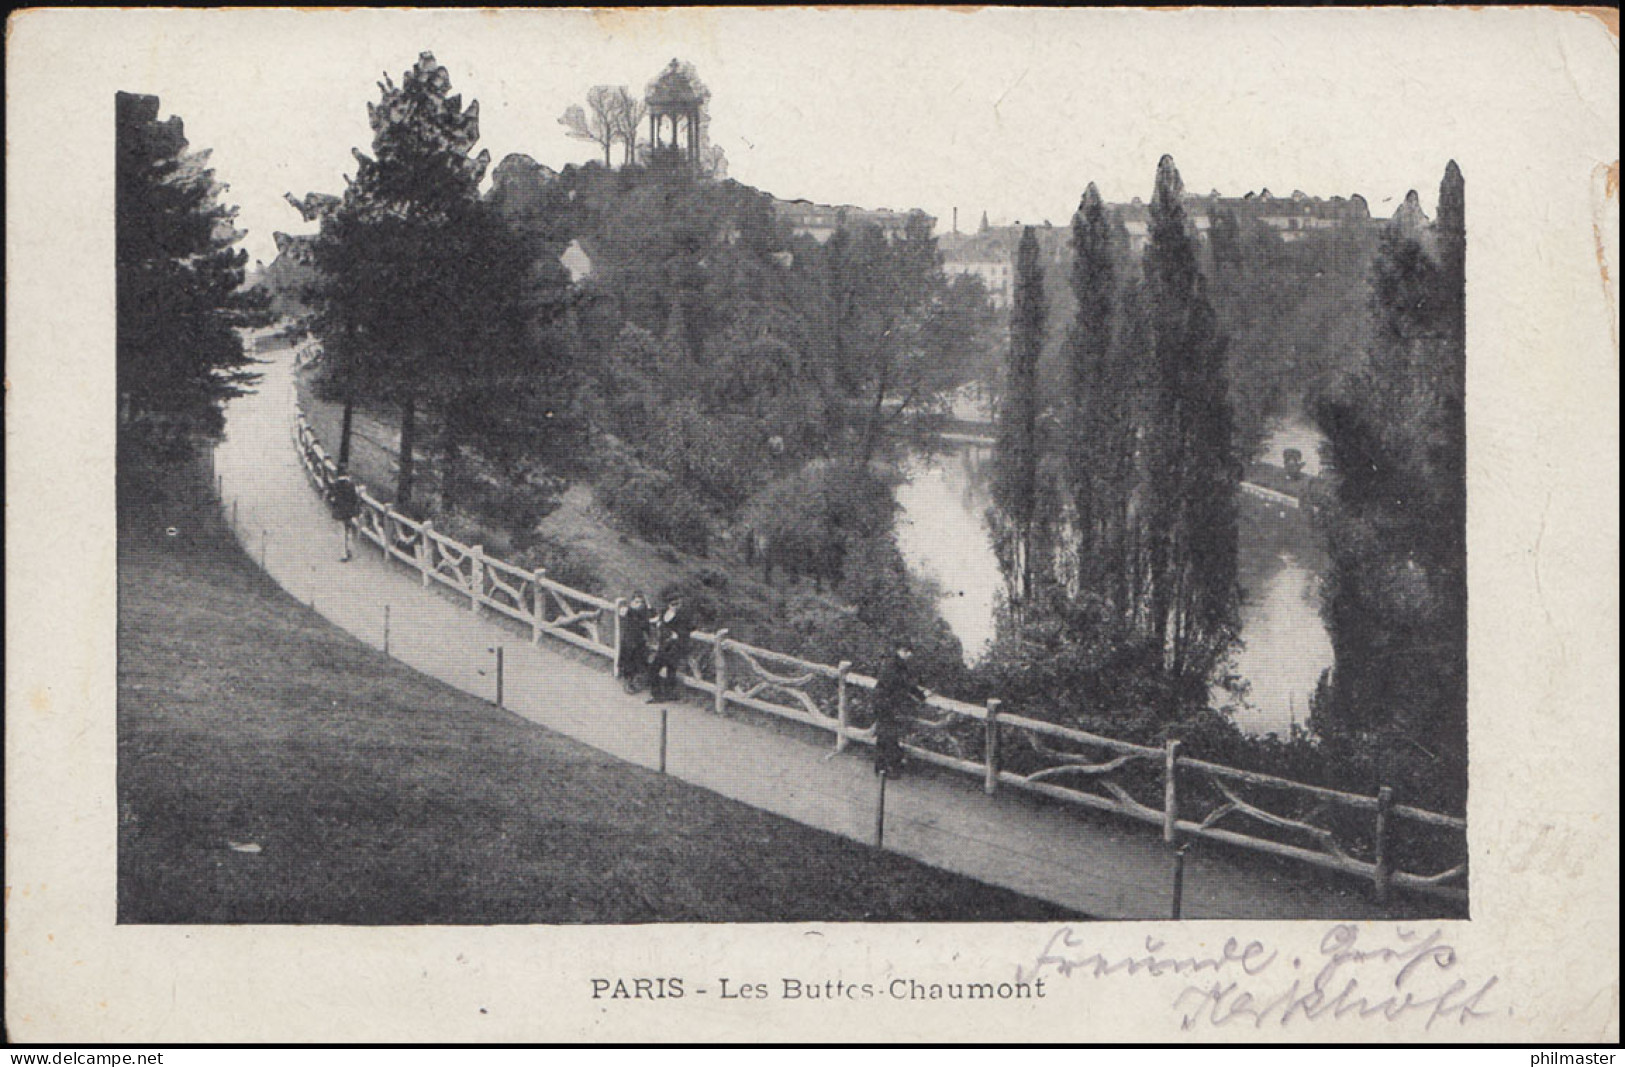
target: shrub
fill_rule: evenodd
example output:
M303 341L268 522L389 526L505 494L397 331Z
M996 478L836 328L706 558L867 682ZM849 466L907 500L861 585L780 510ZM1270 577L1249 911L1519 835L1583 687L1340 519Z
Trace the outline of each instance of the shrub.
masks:
M766 480L771 471L765 428L756 419L724 414L704 414L687 401L656 411L646 450L647 459L673 475L685 488L709 501L728 514L738 509Z
M595 490L595 499L615 521L634 534L652 541L663 542L692 553L704 555L709 548L711 519L692 496L683 490L672 475L644 466L622 452L605 458Z
M532 531L523 537L515 539L513 557L509 562L528 571L544 567L549 578L579 591L600 596L606 596L607 584L588 555L574 546L547 535Z
M512 481L481 481L470 494L467 504L468 509L500 528L516 543L531 535L535 527L560 506L560 496L567 485L560 479L544 476Z
M847 568L846 560L864 540L888 537L895 507L889 488L865 468L819 461L764 487L744 510L738 540L746 544L760 540L768 555L768 562L794 576L813 577L818 583L839 581Z

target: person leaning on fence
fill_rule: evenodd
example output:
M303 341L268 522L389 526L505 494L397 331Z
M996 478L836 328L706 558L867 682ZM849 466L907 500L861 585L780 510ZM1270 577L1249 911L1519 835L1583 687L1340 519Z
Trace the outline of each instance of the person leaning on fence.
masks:
M681 598L672 598L656 624L650 658L650 703L672 700L677 695L681 665L688 655L693 624L687 606Z
M903 718L911 712L914 704L928 698L929 691L917 685L913 680L910 664L912 649L907 643L900 643L880 671L874 692L875 728L875 773L890 778L900 776L905 763L901 740Z
M355 486L348 476L339 476L330 485L327 492L327 500L332 516L339 522L342 533L342 548L341 561L348 562L352 557L353 522L360 512L360 498Z
M654 622L652 610L643 594L637 593L620 610L620 646L617 664L617 672L626 691L632 693L637 691L639 680L649 672L649 656L650 634Z

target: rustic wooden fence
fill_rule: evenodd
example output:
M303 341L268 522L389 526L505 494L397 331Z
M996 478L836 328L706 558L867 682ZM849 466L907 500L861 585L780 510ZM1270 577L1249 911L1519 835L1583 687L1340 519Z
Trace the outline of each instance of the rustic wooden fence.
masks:
M911 737L904 747L915 759L978 779L988 794L1009 788L1155 825L1169 844L1201 837L1366 879L1380 901L1397 888L1464 902L1467 898L1466 819L1396 803L1391 788L1369 797L1183 756L1178 740L1148 747L1002 711L998 699L977 706L934 694L926 703L927 715L908 722ZM529 627L533 644L550 636L618 663L622 601L609 601L549 580L544 570L525 571L434 530L431 522L411 520L358 486L362 507L355 527L387 557L417 571L425 587L437 584L468 600L471 612L491 612ZM734 705L828 731L836 751L875 741L870 702L876 681L844 662L831 666L740 642L723 630L693 634L694 652L681 679L688 688L710 694L719 713ZM338 471L301 413L295 420L295 442L314 487L324 494Z

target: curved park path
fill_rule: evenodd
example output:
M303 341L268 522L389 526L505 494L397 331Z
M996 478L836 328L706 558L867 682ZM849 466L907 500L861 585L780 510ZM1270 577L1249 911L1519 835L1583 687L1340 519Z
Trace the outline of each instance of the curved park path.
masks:
M606 671L545 643L539 646L423 587L416 575L386 565L370 544L358 543L354 562L340 563L338 529L306 479L293 444L293 352L265 340L261 355L268 360L259 390L228 405L226 438L215 453L222 499L244 547L286 591L359 639L382 649L388 607L390 653L406 665L475 696L494 698L494 646L505 647L505 707L517 715L643 767L657 764L659 715L640 695L629 697ZM989 798L972 782L926 774L889 783L886 796L885 847L928 863L1105 919L1162 919L1171 916L1172 861L1155 830L1003 794ZM864 746L832 756L828 747L786 732L721 717L692 704L672 703L670 709L667 771L682 780L806 824L872 843L878 787ZM1199 844L1187 854L1182 915L1187 918L1332 919L1402 917L1410 910L1404 900L1380 910L1355 883L1342 884Z

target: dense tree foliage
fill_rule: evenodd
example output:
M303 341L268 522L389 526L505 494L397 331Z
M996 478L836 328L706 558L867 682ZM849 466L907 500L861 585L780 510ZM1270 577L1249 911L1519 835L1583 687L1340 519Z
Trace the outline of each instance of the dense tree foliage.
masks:
M592 260L592 274L583 284L577 324L587 386L583 394L597 429L623 441L642 462L667 471L726 522L766 483L815 459L874 461L914 416L940 403L940 395L983 363L992 342L986 293L976 284L948 282L923 215L892 241L874 227L844 227L823 244L787 233L767 195L730 181L711 181L664 156L648 166L610 171L597 165L565 168L552 200Z
M179 116L160 121L158 97L120 92L115 97L115 223L117 352L120 444L157 459L186 455L196 438L217 435L222 427L221 402L242 393L258 379L238 330L268 322L265 294L243 289L247 253L234 247L244 234L235 228L236 209L218 201L225 189L208 166L209 151L191 152Z
M1331 683L1315 707L1314 727L1324 735L1391 736L1391 743L1421 749L1446 776L1463 777L1466 765L1466 611L1464 371L1465 237L1462 176L1452 161L1441 184L1437 221L1428 232L1410 233L1396 226L1384 232L1373 270L1373 339L1365 361L1318 410L1338 488L1327 526L1333 565L1326 611L1337 659Z
M1303 231L1299 240L1289 241L1259 220L1243 226L1232 212L1222 212L1209 222L1211 299L1228 338L1235 445L1239 457L1254 458L1268 434L1271 421L1302 416L1353 367L1370 342L1369 266L1376 250L1377 231L1371 226L1343 226L1327 230Z

